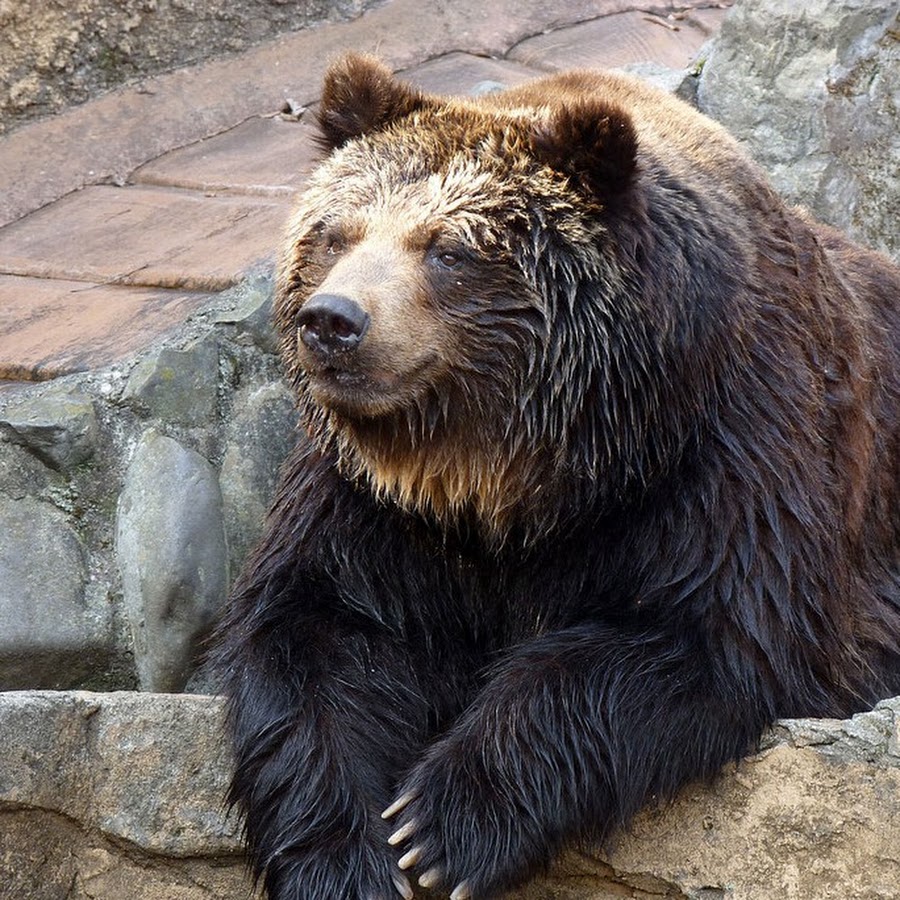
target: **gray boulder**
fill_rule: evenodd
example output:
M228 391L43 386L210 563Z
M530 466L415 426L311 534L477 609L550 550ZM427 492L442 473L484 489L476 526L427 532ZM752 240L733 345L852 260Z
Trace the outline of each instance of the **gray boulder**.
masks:
M86 595L87 570L84 547L63 513L53 506L30 497L12 499L0 495L0 625L0 690L34 687L69 687L93 670L103 668L111 650L112 640L108 610L89 607Z
M209 900L213 897L251 898L240 850L238 819L225 815L223 799L230 763L222 732L222 703L214 698L192 695L112 694L24 692L0 694L0 807L0 896L18 900Z
M808 207L818 218L846 231L860 242L900 258L900 9L896 0L804 0L800 3L785 3L780 0L741 0L730 10L707 56L699 83L697 101L702 110L724 124L749 150L771 175L778 190L791 201Z
M122 577L124 605L133 636L136 668L144 691L176 691L184 689L197 657L200 643L206 635L228 590L228 554L224 530L222 497L215 469L199 454L151 429L143 436L129 468L118 504L116 552Z
M279 381L236 394L230 419L227 426L225 450L220 471L220 481L224 502L224 513L232 570L236 572L261 533L263 522L274 495L281 464L297 439L297 417L292 393Z
M27 449L52 468L65 471L74 468L89 459L95 451L98 439L98 425L92 400L86 395L63 384L59 386L52 385L42 393L8 405L0 416L0 432L10 441Z
M158 352L149 354L136 365L125 388L123 399L131 403L144 414L160 418L169 422L190 425L208 425L216 418L219 365L217 347L213 341L199 341L186 349L161 348Z

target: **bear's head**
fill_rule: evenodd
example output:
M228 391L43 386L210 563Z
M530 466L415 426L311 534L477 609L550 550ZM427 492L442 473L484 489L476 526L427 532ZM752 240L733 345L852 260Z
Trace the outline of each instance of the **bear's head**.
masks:
M617 105L583 88L578 78L558 80L551 97L538 86L468 100L428 96L395 79L384 66L369 57L350 55L330 68L318 117L327 158L313 175L293 219L280 269L276 314L286 366L297 388L307 427L320 444L335 446L344 471L400 505L445 520L468 516L495 539L517 526L537 535L592 499L618 497L631 481L646 480L665 452L667 439L649 432L663 402L665 340L670 328L667 305L647 296L642 261L647 214L641 194L637 136L630 117Z

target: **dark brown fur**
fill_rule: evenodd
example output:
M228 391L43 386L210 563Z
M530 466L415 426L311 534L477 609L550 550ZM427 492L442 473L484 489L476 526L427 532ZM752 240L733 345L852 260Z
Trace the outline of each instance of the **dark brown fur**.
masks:
M652 797L662 797L751 750L762 728L778 716L844 716L900 689L900 278L897 267L785 205L725 131L680 102L625 77L587 71L562 75L477 100L432 98L398 82L378 62L354 55L331 68L320 114L324 146L332 153L312 180L291 225L279 277L277 315L285 361L308 430L287 468L264 538L242 577L219 644L238 762L231 796L247 814L249 842L273 900L372 900L406 888L378 810L400 795L395 821L424 881L477 898L491 897L543 867L569 842L601 842ZM303 312L334 296L355 313L353 339L324 349Z

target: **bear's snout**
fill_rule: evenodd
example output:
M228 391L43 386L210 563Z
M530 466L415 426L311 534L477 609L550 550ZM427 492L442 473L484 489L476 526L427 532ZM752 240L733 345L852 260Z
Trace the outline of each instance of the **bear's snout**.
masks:
M304 304L297 317L297 326L301 340L306 348L316 355L329 355L354 351L363 339L369 327L370 317L354 300L339 294L321 293L313 296Z

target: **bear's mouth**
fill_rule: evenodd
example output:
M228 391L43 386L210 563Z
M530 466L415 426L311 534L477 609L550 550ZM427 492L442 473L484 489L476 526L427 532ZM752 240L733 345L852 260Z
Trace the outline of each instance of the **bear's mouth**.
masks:
M374 395L381 394L381 390L376 389L371 379L362 372L335 365L321 365L306 371L309 393L316 404L328 409L338 409L342 412L346 409L364 408L369 405Z
M395 412L409 404L425 383L431 364L429 360L424 360L411 371L399 372L380 372L376 375L364 370L326 363L306 368L306 381L309 396L316 405L351 418L373 418Z

